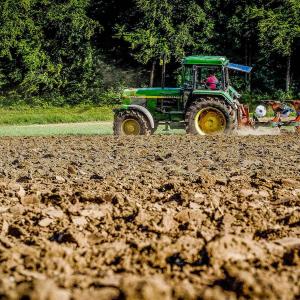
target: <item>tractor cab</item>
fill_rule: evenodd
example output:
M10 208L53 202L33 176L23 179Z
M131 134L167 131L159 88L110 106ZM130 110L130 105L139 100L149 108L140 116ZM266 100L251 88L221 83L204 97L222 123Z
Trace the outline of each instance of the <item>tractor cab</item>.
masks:
M182 82L181 82L183 89L198 90L211 90L228 91L229 89L234 90L230 85L229 74L229 70L234 70L243 72L250 73L252 68L246 66L235 64L229 63L229 60L224 57L218 56L191 56L185 58L182 63L183 65L182 78Z
M192 56L194 57L186 57L183 61L182 84L183 89L202 90L225 90L228 85L228 70L224 66L227 61L224 57L198 57ZM210 83L210 79L214 79Z

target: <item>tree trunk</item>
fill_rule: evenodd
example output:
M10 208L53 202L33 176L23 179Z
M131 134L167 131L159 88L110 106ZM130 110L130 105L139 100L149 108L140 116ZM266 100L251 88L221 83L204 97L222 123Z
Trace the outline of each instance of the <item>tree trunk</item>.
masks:
M245 65L250 66L251 66L252 62L252 51L251 42L249 42L248 38L246 38L245 45ZM246 83L246 88L248 92L251 92L251 73L246 73L245 77Z
M248 62L249 67L250 66L252 66L252 45L250 41L249 46ZM248 76L248 91L251 92L251 82L252 76L251 71Z
M286 77L286 91L288 92L290 90L291 78L291 56L290 54L287 58L287 62Z
M153 60L152 65L150 76L150 87L153 87L154 83L155 71L156 62L157 61Z
M246 37L245 42L245 64L247 67L248 63L248 40ZM245 77L246 85L247 90L249 90L249 78L248 73L245 73Z
M167 56L163 55L163 61L162 70L162 74L161 87L164 88L165 88L165 84L166 70L166 57Z

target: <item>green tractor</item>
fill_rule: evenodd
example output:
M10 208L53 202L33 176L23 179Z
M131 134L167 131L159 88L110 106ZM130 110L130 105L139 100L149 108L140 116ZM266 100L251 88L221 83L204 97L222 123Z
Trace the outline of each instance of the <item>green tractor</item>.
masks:
M181 128L185 129L187 133L203 135L213 135L227 133L243 125L249 125L250 121L248 108L239 103L240 94L230 85L229 76L229 69L232 69L244 72L250 72L252 68L244 66L230 63L225 57L213 56L190 56L183 59L182 78L181 86L176 88L164 87L164 82L160 88L148 88L126 89L123 94L123 105L114 110L114 135L152 135L160 124L164 124L172 129L177 129Z

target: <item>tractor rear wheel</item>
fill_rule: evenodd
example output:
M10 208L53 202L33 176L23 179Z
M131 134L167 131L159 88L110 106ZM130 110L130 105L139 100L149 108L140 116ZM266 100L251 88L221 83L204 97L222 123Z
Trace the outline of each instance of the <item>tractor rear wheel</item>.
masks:
M114 135L150 135L152 132L152 130L148 120L147 119L141 112L132 110L123 110L125 111L120 111L115 114L113 127Z
M193 134L206 135L215 135L227 133L231 130L233 126L229 111L224 105L216 101L203 101L199 102L195 102L188 108L185 119L186 125L186 129L187 133Z

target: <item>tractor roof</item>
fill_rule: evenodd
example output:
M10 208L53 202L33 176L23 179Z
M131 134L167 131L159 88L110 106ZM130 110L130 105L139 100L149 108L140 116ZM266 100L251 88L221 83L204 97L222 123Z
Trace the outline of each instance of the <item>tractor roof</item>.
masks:
M229 62L226 57L218 56L188 56L183 59L183 64L192 65L214 65L223 66L228 64Z

